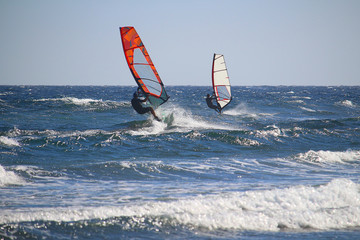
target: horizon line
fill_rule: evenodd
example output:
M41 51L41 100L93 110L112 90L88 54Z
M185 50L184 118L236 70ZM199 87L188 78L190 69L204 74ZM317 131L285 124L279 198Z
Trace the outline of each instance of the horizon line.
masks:
M76 86L81 87L81 86L85 87L87 86L108 87L137 87L137 85L115 85L109 84L101 85L97 85L89 84L91 85L73 84L75 85L69 84L62 85L58 84L0 84L0 86ZM358 85L343 85L345 84L337 85L284 85L286 84L274 85L263 84L261 85L231 85L231 87L263 87L267 86L272 87L339 87L343 86L350 87L355 87L360 86L360 84ZM166 87L212 87L212 85L166 85Z

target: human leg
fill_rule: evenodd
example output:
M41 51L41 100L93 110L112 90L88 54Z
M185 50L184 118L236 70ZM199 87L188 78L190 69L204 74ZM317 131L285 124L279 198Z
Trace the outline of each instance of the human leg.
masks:
M154 109L150 107L150 110L152 114L157 121L161 121L157 116L154 110L152 110Z

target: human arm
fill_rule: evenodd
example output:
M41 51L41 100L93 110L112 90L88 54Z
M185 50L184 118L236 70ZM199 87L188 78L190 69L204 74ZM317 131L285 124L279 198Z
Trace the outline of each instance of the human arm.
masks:
M149 94L147 94L145 99L139 101L143 102L146 102L149 98Z

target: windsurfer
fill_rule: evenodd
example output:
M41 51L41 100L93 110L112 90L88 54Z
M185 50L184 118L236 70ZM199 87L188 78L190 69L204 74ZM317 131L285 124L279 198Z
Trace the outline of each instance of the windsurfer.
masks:
M214 109L219 113L221 113L221 108L217 103L216 106L213 102L214 99L215 101L216 97L217 96L212 95L211 97L209 93L208 95L207 93L206 102L209 108Z
M140 114L144 114L150 112L151 112L154 117L157 121L161 121L156 115L154 109L151 107L144 107L142 104L142 103L147 101L149 97L149 95L147 95L145 99L142 100L138 98L138 96L136 92L133 95L133 99L131 101L132 106L136 112Z

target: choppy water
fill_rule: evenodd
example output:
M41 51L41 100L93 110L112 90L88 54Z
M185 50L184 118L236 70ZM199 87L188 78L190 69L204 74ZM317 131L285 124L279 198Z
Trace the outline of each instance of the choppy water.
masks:
M135 87L0 86L0 239L240 239L360 239L360 87L233 87L234 99L221 116L206 106L204 97L210 91L210 87L166 87L171 99L157 110L157 114L163 118L163 122L154 121L149 115L137 115L131 106L130 100Z

